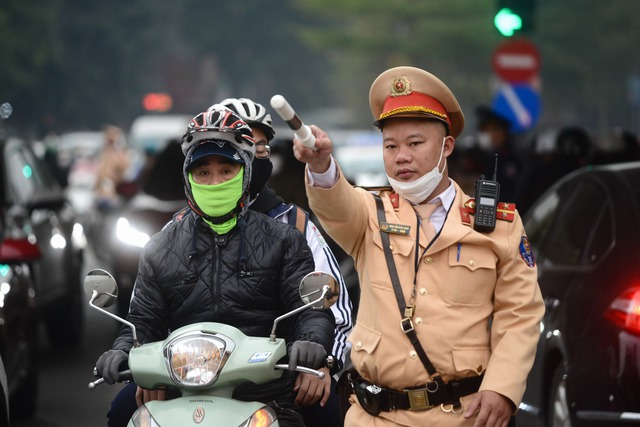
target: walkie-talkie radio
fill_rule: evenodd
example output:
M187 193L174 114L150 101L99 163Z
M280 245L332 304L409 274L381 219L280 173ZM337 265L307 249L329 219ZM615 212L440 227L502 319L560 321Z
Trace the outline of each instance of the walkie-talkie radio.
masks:
M496 154L495 158L494 173L493 180L486 179L482 174L476 183L475 202L475 217L474 228L476 231L486 233L491 232L495 229L497 208L500 190L500 185L497 181L497 167L498 155Z

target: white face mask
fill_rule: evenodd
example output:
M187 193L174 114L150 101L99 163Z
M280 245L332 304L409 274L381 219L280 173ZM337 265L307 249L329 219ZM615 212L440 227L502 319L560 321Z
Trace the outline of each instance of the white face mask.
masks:
M398 181L393 179L387 175L388 180L392 188L401 196L415 204L421 203L429 196L430 196L442 179L442 173L439 169L439 165L443 157L444 146L446 138L443 138L441 153L437 165L429 172L413 181L407 182Z

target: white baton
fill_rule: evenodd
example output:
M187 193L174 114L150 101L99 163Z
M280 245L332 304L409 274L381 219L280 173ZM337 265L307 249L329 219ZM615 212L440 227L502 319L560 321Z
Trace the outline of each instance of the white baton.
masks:
M310 129L309 126L305 125L286 100L282 95L274 95L270 102L272 107L294 132L297 139L306 147L316 150L315 143L315 138Z

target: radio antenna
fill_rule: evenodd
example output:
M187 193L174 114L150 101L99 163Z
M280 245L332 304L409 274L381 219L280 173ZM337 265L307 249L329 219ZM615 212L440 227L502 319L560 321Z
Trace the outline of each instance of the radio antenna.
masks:
M496 152L495 156L494 171L493 181L497 181L497 173L498 159L498 155Z

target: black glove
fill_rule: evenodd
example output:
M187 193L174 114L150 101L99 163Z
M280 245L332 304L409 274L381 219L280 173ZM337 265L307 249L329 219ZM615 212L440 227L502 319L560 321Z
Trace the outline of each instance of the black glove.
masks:
M317 369L321 367L327 354L326 351L322 345L309 341L295 341L291 346L289 358L289 369L294 371L296 366L302 366L314 369Z
M121 350L116 350L112 349L102 354L96 363L96 369L97 375L101 377L109 384L114 384L115 382L123 380L120 375L120 371L126 369L128 360L128 354Z

